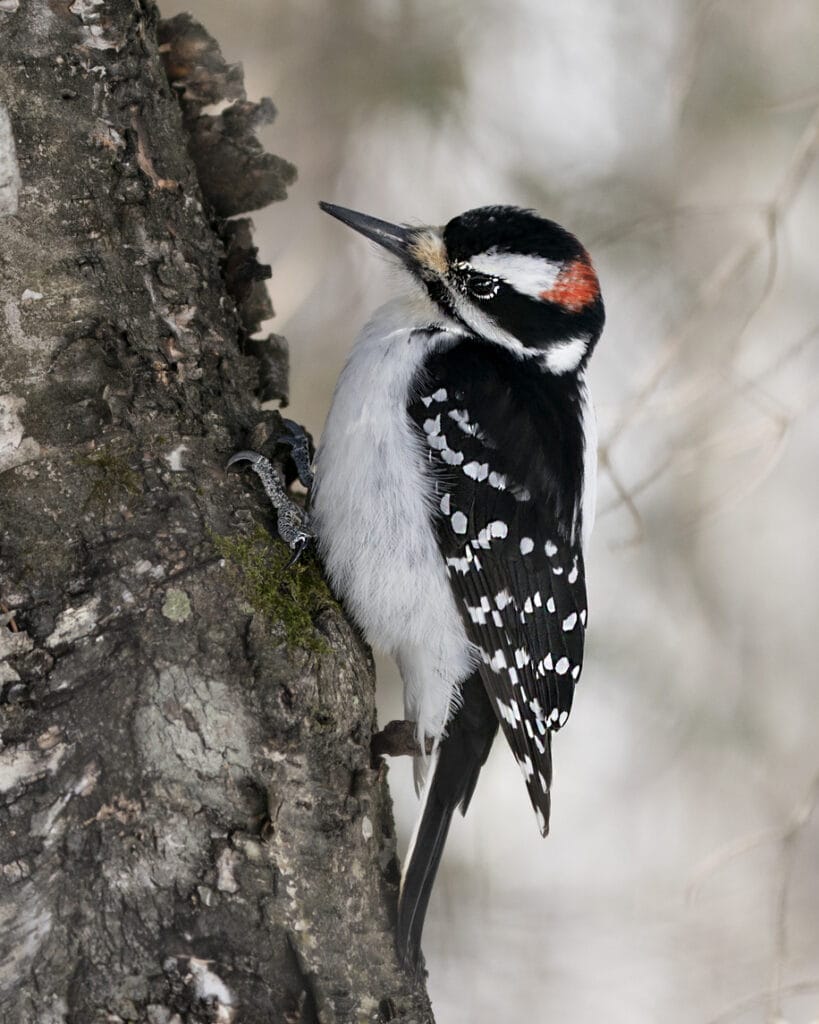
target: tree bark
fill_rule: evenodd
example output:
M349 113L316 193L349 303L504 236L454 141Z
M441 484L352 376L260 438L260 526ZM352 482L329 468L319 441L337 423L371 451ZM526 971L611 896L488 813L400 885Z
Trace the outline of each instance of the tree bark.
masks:
M279 341L250 337L266 312L247 222L214 231L209 212L227 216L280 196L293 170L259 151L251 127L273 108L246 103L236 69L226 68L201 29L177 20L162 31L163 47L185 117L160 62L156 10L148 0L0 0L0 525L0 1019L15 1024L119 1022L432 1021L426 991L399 969L392 946L397 866L385 769L371 761L375 682L369 653L332 599L314 562L285 575L286 552L254 523L265 514L263 498L247 479L223 473L229 453L274 431L276 419L254 399L285 395L284 351ZM215 90L235 103L211 119L200 112Z

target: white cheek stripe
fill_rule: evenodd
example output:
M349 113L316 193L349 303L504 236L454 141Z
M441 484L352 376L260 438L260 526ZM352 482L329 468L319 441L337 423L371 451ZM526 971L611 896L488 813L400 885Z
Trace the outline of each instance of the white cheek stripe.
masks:
M553 345L545 351L544 359L546 367L553 373L557 375L563 374L576 369L585 355L588 345L589 337L579 336Z
M501 278L518 292L533 298L539 298L544 291L549 291L553 288L562 269L562 265L538 256L497 252L495 248L474 256L470 261L473 268L481 273Z

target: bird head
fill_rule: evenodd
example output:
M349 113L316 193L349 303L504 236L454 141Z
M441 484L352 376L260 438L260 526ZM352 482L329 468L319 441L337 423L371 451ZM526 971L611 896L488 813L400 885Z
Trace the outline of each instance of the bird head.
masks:
M489 206L466 211L442 227L396 225L333 204L319 203L322 209L393 254L426 290L430 297L445 314L481 338L508 348L521 358L536 357L548 371L559 375L581 371L602 331L604 312L598 279L588 254L576 238L559 225L531 211L509 206Z

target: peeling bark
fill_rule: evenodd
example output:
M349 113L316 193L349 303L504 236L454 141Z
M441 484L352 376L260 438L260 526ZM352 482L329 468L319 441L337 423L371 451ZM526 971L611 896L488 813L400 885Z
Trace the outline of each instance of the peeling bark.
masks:
M265 340L251 338L267 312L248 224L226 228L211 218L280 196L293 174L287 162L261 156L251 130L259 115L245 99L239 70L226 66L206 33L190 21L163 28L163 53L185 109L184 117L160 63L155 7L121 0L27 1L0 4L0 880L0 1019L18 1024L111 1022L432 1021L426 993L402 973L394 956L392 931L397 869L385 771L371 764L370 741L375 721L372 663L367 651L310 563L291 584L277 576L275 546L264 570L225 553L234 537L251 537L264 506L221 468L230 452L276 427L253 397L285 396L286 349L273 343L259 363ZM185 133L216 94L233 100L236 108L199 125L189 149ZM227 168L239 183L234 191L221 179Z

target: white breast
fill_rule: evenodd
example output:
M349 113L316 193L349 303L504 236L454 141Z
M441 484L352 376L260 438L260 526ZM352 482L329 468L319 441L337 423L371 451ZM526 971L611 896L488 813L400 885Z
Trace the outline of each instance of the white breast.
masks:
M362 331L339 378L317 456L311 519L331 584L372 645L396 656L404 682L406 716L418 723L418 735L439 738L457 698L457 686L471 672L475 660L454 601L430 521L430 510L434 507L433 480L425 470L426 456L406 414L409 389L429 352L456 343L458 328L444 323L435 334L412 331L441 321L441 314L425 299L407 296L381 307Z

